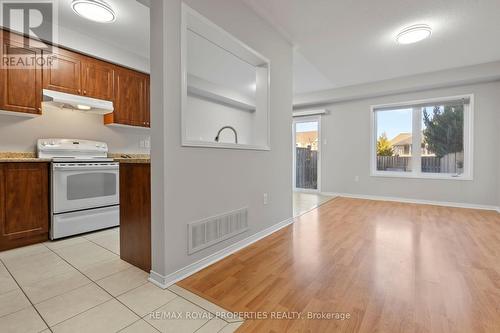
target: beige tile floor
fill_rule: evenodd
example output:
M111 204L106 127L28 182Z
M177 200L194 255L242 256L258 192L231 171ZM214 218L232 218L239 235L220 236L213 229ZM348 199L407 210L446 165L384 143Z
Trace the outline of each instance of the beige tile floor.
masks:
M334 198L333 196L328 196L320 194L315 193L295 192L293 194L293 211L294 217L299 216L317 207Z
M115 228L58 241L39 244L8 251L0 252L0 332L107 332L164 332L189 333L234 332L243 322L224 314L225 310L175 285L165 291L149 282L147 273L121 260L119 256L119 229Z

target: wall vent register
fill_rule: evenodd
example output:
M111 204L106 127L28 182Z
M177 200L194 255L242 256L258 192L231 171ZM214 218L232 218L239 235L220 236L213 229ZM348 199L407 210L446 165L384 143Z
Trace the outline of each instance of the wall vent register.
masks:
M188 223L188 253L191 254L214 245L244 232L248 230L248 208L243 208L194 222Z

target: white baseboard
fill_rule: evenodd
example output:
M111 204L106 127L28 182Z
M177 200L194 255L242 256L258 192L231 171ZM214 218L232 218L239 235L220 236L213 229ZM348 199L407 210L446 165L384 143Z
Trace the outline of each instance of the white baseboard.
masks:
M271 234L295 222L293 218L285 220L254 234L206 257L198 261L176 271L166 276L157 273L152 270L150 272L149 281L161 288L165 289L179 281L205 268L246 247Z
M322 192L322 194L331 196L352 198L370 200L388 201L395 202L409 203L440 206L462 208L474 209L485 210L491 210L496 211L500 213L500 207L491 205L485 205L465 203L460 203L440 201L436 201L415 199L398 197L383 196L369 195L360 194L340 193Z

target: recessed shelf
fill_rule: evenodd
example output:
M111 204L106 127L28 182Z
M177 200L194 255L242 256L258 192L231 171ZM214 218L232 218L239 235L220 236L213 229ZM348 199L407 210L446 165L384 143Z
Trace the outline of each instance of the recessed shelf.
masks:
M193 75L188 74L187 85L187 93L192 96L203 98L211 101L217 103L243 110L252 112L256 110L255 100L235 90L213 83Z

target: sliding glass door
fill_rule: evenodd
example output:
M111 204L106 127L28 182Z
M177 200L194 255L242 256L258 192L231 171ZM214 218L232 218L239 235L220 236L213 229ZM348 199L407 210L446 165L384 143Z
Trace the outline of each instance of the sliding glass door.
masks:
M295 191L319 191L320 183L320 148L321 144L320 129L320 116L311 117L295 118L293 122L293 161L294 165L293 167L294 173L293 177L294 187Z

